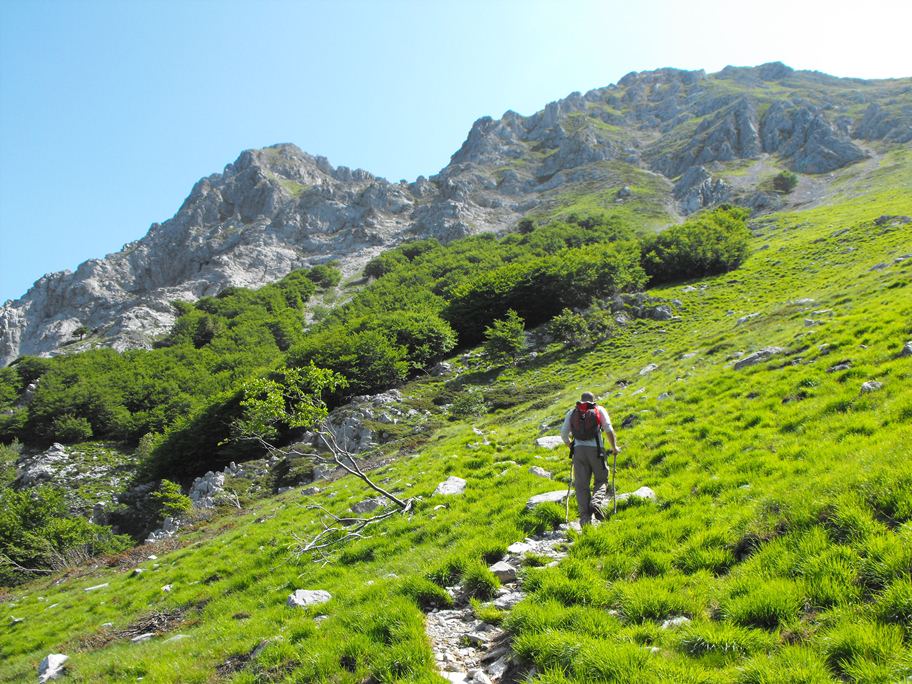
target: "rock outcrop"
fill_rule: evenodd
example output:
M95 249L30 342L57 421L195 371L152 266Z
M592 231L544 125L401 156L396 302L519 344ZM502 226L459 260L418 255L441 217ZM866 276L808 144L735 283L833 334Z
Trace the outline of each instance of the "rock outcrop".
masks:
M259 287L296 269L339 258L345 274L353 274L380 251L411 237L435 237L445 241L480 231L508 230L526 213L555 206L567 193L607 190L616 202L649 201L653 210L687 213L733 199L727 180L715 175L716 164L771 155L801 173L825 173L859 160L867 154L854 140L906 143L912 138L912 108L908 107L909 79L874 81L835 78L774 63L754 68L728 67L717 74L669 69L627 74L618 84L572 94L527 117L508 110L500 119L479 118L448 165L433 177L392 183L359 169L332 166L326 158L307 154L289 143L244 152L222 172L199 180L173 218L152 226L144 237L103 258L86 261L75 270L43 275L21 299L6 302L0 311L0 364L21 356L108 345L120 349L148 346L175 321L174 300L195 300L232 286ZM777 208L776 198L766 193L746 194L757 211ZM84 326L92 332L78 341L73 334ZM633 188L650 186L647 195Z

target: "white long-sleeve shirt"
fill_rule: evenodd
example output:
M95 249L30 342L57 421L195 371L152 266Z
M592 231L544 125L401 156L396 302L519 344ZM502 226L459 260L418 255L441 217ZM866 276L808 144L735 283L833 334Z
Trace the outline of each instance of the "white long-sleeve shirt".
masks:
M597 405L595 409L598 413L600 428L606 435L610 432L614 431L607 411L601 406ZM575 408L568 410L561 429L561 437L565 444L569 446L571 439L571 417ZM597 433L596 438L588 440L575 440L575 443L580 446L599 446Z

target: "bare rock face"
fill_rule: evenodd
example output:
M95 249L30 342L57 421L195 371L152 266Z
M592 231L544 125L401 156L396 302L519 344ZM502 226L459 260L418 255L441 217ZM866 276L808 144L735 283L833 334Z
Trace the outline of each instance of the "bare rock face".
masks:
M83 263L75 270L43 275L23 297L0 307L0 363L5 364L22 355L52 355L66 343L71 351L104 344L119 350L146 346L170 328L177 313L169 302L216 295L228 286L257 287L276 280L295 269L338 259L346 276L356 273L374 255L406 239L432 237L447 241L476 232L509 230L527 212L558 205L563 195L600 189L613 193L617 203L637 200L630 188L646 181L653 189L652 203L671 217L733 200L733 191L722 178L713 176L717 164L773 154L801 173L830 172L866 156L853 139L905 143L912 139L909 79L870 81L835 78L774 63L753 68L727 67L717 74L670 69L628 74L616 84L568 96L527 117L508 110L501 118L483 117L474 123L465 142L438 175L394 184L362 170L335 166L288 143L244 152L221 172L200 180L174 216L115 253ZM740 193L757 212L777 209L779 200L768 193ZM77 342L73 333L84 325L91 333Z

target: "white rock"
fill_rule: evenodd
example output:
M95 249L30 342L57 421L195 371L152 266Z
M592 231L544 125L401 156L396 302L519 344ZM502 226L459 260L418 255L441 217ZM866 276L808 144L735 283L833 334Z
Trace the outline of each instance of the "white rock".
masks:
M768 347L757 351L745 357L740 359L734 363L734 369L740 369L749 366L755 365L770 358L775 355L782 354L785 350L780 347Z
M678 617L671 618L664 621L661 626L662 629L668 629L677 627L691 622L691 620L685 616L676 616Z
M536 439L536 445L543 448L550 449L554 449L565 445L562 439L559 435L550 435Z
M489 570L497 577L499 581L505 584L510 583L515 581L517 577L517 572L515 567L504 561L500 561L489 567Z
M172 590L172 586L171 584L167 584L167 585L162 586L161 591L167 593L171 591Z
M529 510L541 504L549 502L556 503L563 503L568 494L567 490L560 490L556 491L548 492L531 497L526 504L526 509Z
M904 346L900 352L899 357L912 357L912 341L908 341Z
M507 610L511 609L524 598L524 593L519 591L511 592L494 600L493 604L496 609L503 610Z
M465 480L461 478L453 476L450 476L446 481L439 483L433 494L446 496L460 494L464 492L467 484Z
M84 589L85 592L89 592L94 591L108 587L110 585L107 583L92 586Z
M533 547L529 544L524 542L515 542L507 548L508 553L516 555L522 555L530 551Z
M63 673L65 662L70 658L66 655L62 654L50 654L41 661L39 666L38 677L39 684L43 684L48 681L60 677Z
M641 369L638 374L641 376L646 375L658 369L660 367L656 364L651 363Z
M332 597L330 593L324 590L310 590L298 589L287 598L287 605L291 607L306 607L321 604L331 600Z
M861 389L861 393L871 393L879 390L883 388L883 383L876 381L869 381L862 384Z
M647 486L643 486L633 492L624 493L617 495L617 501L625 501L632 498L637 498L647 500L656 500L657 496L653 490Z
M155 635L155 633L151 632L150 633L146 633L138 635L132 638L131 637L131 642L135 643L139 643L147 641L152 639Z
M386 499L378 496L361 501L354 504L350 507L354 513L361 514L371 512L384 505Z
M528 470L532 474L549 480L552 476L550 472L538 466L533 466Z

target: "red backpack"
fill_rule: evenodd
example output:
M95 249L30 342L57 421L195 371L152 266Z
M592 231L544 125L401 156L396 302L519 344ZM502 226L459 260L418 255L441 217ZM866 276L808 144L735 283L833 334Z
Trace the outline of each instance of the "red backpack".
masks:
M582 411L578 404L571 415L570 422L570 430L575 441L586 440L592 440L596 438L600 427L600 419L597 406L593 404L588 410Z

